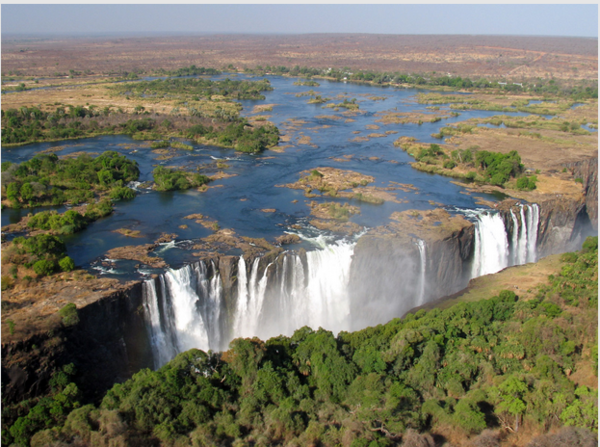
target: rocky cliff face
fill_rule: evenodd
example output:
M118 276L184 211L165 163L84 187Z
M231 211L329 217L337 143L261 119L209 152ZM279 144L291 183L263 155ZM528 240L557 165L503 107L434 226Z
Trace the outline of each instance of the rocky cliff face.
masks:
M3 336L2 351L2 375L3 397L7 402L16 402L49 392L48 383L54 370L72 362L78 371L78 384L87 402L99 397L116 382L124 381L141 368L152 366L152 356L146 333L141 298L141 283L134 283L120 290L103 294L78 310L79 323L70 327L65 327L59 324L47 331L37 331L30 336L13 341L11 336ZM64 294L68 294L69 290L64 290Z
M413 307L420 305L432 298L441 296L458 291L468 283L468 267L472 252L474 228L472 223L459 216L450 217L444 210L396 213L393 217L394 221L384 229L374 229L360 238L354 251L351 269L349 287L353 319L352 323L353 329L363 327L369 322L385 322L394 316L401 316ZM419 240L424 242L420 249Z
M564 164L573 174L575 178L579 178L582 179L583 191L585 198L585 211L593 227L597 232L598 228L598 158L590 158L590 159Z

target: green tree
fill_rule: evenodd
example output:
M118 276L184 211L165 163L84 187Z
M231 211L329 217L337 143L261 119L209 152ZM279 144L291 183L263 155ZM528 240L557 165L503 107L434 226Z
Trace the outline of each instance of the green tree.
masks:
M490 392L495 394L497 403L496 408L496 412L500 414L508 414L514 417L514 423L513 428L516 433L519 429L519 423L522 415L525 413L526 405L523 399L524 394L527 392L528 388L526 383L514 376L509 376L506 380L495 389Z

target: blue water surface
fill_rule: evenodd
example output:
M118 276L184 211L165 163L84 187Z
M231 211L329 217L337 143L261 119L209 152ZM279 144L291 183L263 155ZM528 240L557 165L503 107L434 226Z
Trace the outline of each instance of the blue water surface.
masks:
M383 125L379 120L383 111L399 112L428 111L427 106L417 103L417 93L423 90L373 87L367 85L319 80L320 87L294 86L295 78L265 76L275 88L259 101L242 100L243 116L252 116L254 105L274 104L272 111L257 113L266 116L291 140L279 146L290 145L282 152L266 151L258 155L241 154L232 150L186 142L193 146L193 151L177 150L175 159L159 160L160 155L152 152L147 143L136 141L126 136L105 136L80 140L35 144L2 150L2 161L22 162L42 151L54 150L59 156L80 151L95 153L111 150L124 154L139 164L141 182L152 180L152 170L158 163L167 166L182 166L211 175L218 171L216 161L227 162L226 173L233 176L211 182L208 191L159 192L140 187L136 199L117 202L113 214L90 225L86 230L66 238L69 254L80 267L88 268L98 265L108 249L120 246L152 243L163 233L175 233L177 242L190 241L161 252L171 267L176 267L193 258L191 250L187 250L195 240L210 235L214 231L183 217L200 213L223 228L233 229L239 236L262 237L271 240L298 225L306 227L310 212L309 201L336 201L343 203L349 200L328 197L306 198L303 191L279 186L297 181L303 171L325 166L354 171L375 177L374 187L390 187L394 182L413 185L418 189L407 192L391 190L402 203L387 202L380 206L350 201L352 205L360 206L361 214L352 216L351 221L366 227L385 225L393 212L411 209L433 209L441 204L448 207L476 208L475 199L453 183L451 178L419 172L411 168L412 157L392 144L400 136L414 137L422 143L440 143L432 135L448 124L472 118L484 118L498 114L486 111L461 111L459 116L447 118L436 123ZM311 89L337 103L355 98L360 107L358 114L347 113L307 103L311 96L295 96ZM2 210L2 226L15 222L32 210ZM356 137L390 131L396 133L364 142L351 141ZM139 231L142 237L132 238L114 232L122 228ZM124 263L124 271L130 272L137 266L132 262ZM310 137L310 145L298 144L299 137ZM290 120L301 122L294 131L289 128ZM210 78L217 80L235 76L224 74ZM236 79L254 79L250 76L239 75ZM528 115L523 113L508 113L517 116ZM451 111L446 105L439 109Z

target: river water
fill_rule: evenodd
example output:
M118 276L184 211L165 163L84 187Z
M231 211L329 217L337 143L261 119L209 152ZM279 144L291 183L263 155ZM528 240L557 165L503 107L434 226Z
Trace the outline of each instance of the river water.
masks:
M242 101L244 116L250 116L255 105L274 104L272 111L262 112L292 140L279 145L293 145L282 152L266 151L259 155L241 154L229 149L193 144L194 151L178 151L175 158L163 161L145 145L126 136L108 136L79 140L36 144L2 150L2 161L22 162L41 151L55 150L59 156L79 151L98 153L107 150L115 150L137 161L141 170L140 182L152 179L151 171L156 164L171 166L203 167L203 172L209 174L217 171L216 162L221 160L230 166L224 171L235 176L212 182L208 191L158 192L142 188L134 200L117 202L113 215L93 223L85 230L66 239L69 254L78 266L97 269L107 250L124 245L135 245L153 242L164 232L177 234L176 243L159 249L169 265L176 268L193 259L188 242L210 235L213 231L183 217L191 214L200 213L217 222L221 228L232 228L240 236L264 237L270 240L297 225L313 236L319 234L307 224L311 201L348 201L329 197L307 199L301 191L275 186L297 181L302 171L323 167L331 167L359 172L376 178L372 186L387 187L393 182L415 185L417 190L393 191L403 203L388 202L378 205L350 202L361 208L361 213L351 217L351 221L366 227L386 225L392 212L410 209L433 209L439 203L450 208L476 209L475 200L449 178L420 172L409 167L413 158L392 144L400 136L415 137L419 142L440 143L431 136L447 124L468 119L492 116L495 112L477 111L462 111L458 117L446 118L436 123L383 125L377 112L389 111L398 112L428 111L426 106L417 103L418 89L379 88L365 85L318 80L320 87L307 87L294 85L295 78L267 76L275 90L265 93L266 99L259 101ZM349 116L321 106L307 103L311 96L295 96L313 89L323 97L333 98L334 103L355 99L360 107L359 114ZM118 270L104 273L127 277L140 277L134 262L120 262ZM2 226L17 221L31 210L2 210ZM385 134L386 130L397 133L360 142L350 140L373 133ZM141 238L127 237L113 231L121 228L140 231ZM310 137L310 144L299 144L300 137ZM289 130L290 120L296 120L296 130ZM451 110L446 106L440 106L440 111ZM275 209L272 213L262 210Z

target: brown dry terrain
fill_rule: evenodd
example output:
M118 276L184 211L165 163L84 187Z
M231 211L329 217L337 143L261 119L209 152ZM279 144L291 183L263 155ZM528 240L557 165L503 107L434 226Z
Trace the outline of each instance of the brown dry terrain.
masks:
M520 78L598 79L598 40L591 38L558 37L500 36L331 34L308 34L304 35L217 35L173 37L86 38L40 39L12 38L8 36L2 37L2 74L17 73L36 76L52 76L57 73L67 73L71 70L91 73L104 74L152 70L157 68L174 69L193 64L197 66L223 68L231 64L233 68L241 70L259 65L349 68L353 70L394 71L409 73L421 73L434 72L473 77L486 76Z

